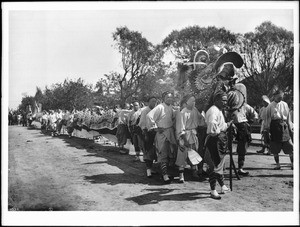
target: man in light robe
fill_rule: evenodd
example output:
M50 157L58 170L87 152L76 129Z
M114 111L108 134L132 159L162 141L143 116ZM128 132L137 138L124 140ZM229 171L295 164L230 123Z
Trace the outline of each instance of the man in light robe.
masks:
M55 110L50 110L49 121L49 127L51 132L51 136L54 136L56 132L56 126L57 116L56 112L53 111Z
M184 182L184 168L188 163L192 168L194 177L198 179L197 166L192 164L188 159L188 149L192 149L197 151L199 147L199 143L197 135L197 129L198 127L204 119L199 112L195 107L195 97L190 94L183 97L183 101L186 105L186 107L182 109L176 117L176 136L179 141L182 141L181 143L179 142L179 147L182 149L178 149L177 155L176 164L179 168L179 182L182 183Z
M270 150L274 157L276 164L275 170L281 169L279 158L279 154L282 149L285 154L289 154L291 163L291 167L293 170L293 142L292 142L289 130L290 124L289 119L290 121L289 114L289 108L286 102L283 101L283 97L284 95L283 91L279 90L274 93L274 101L269 104L267 108L266 125L267 128L270 132L270 136L271 140L270 145Z
M118 123L116 135L118 141L118 145L120 149L119 153L120 152L122 154L128 154L128 150L126 150L125 151L124 146L127 142L128 136L129 138L128 123L128 116L131 111L130 109L130 105L127 103L125 103L123 109L117 109L116 111L118 115Z
M211 192L210 191L211 198L216 199L221 199L221 197L216 190L216 183L218 182L221 187L221 194L222 194L229 190L224 183L224 179L223 172L225 161L225 156L228 151L228 140L226 132L232 122L233 121L226 123L222 111L226 105L227 101L227 96L224 92L220 91L214 95L214 105L210 107L207 111L205 116L205 120L207 125L207 135L205 143L206 148L204 157L205 161L209 167L208 170L209 180Z
M154 129L156 132L155 140L155 144L157 151L158 161L160 164L162 174L164 183L169 184L171 181L168 175L168 167L169 163L174 163L176 155L176 151L177 143L175 136L174 127L173 123L175 118L175 112L172 107L173 100L173 96L171 92L165 92L162 97L163 99L163 103L159 104L148 113L146 117L148 122L148 130Z
M142 110L140 119L139 124L138 126L141 128L142 132L142 148L144 156L143 157L146 164L146 173L148 178L151 178L154 172L152 168L153 164L153 161L157 160L156 149L155 151L154 141L156 133L155 130L148 130L147 127L147 121L146 116L156 105L157 101L156 97L151 96L148 100L148 106L147 106Z
M266 149L269 151L265 154L269 155L271 154L269 148L270 139L269 135L269 131L267 130L266 123L266 113L267 107L270 103L270 102L269 98L265 95L262 96L263 102L263 107L260 109L259 114L259 122L261 123L261 127L260 132L264 139L262 149L258 151L256 152L263 155Z

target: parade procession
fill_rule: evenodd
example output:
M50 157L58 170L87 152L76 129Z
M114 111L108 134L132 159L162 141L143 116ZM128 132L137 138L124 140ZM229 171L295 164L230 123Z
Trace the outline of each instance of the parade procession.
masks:
M35 108L29 107L29 111L25 119L26 123L22 124L32 128L34 123L39 121L41 131L56 137L67 134L69 138L78 137L93 140L106 138L119 147L119 154L124 155L129 154L128 144L134 148L134 161L145 163L147 178L151 178L153 173L158 174L152 167L155 162L159 165L159 172L163 184L169 184L177 178L179 183L185 183L185 168L191 168L193 178L201 182L208 180L210 185L210 196L214 199L221 199L220 194L224 194L233 188L230 181L230 188L224 183L225 155L232 154L233 134L237 143L236 151L238 155L237 169L230 158L230 171L234 170L237 176L248 176L249 172L243 170L247 149L251 141L251 124L258 121L259 116L255 109L247 103L247 90L245 85L237 82L236 71L243 66L243 58L236 52L226 52L219 57L216 62L207 65L206 62L209 57L208 51L200 50L196 52L193 64L185 63L178 66L179 72L178 86L182 89L182 97L178 106L174 102L173 92L166 90L161 97L150 96L144 104L137 100L130 103L125 103L124 106L116 105L112 110L98 106L79 111L57 110L41 111L41 105L35 104ZM265 142L276 163L274 170L280 170L279 154L281 150L290 157L290 168L293 169L293 144L292 140L293 128L292 113L283 98L284 94L282 90L276 90L271 104L268 97L261 97L269 103L261 117L261 133L270 138ZM177 171L177 175L173 174Z
M283 225L299 221L299 139L299 94L299 44L295 10L278 6L254 9L260 2L249 4L249 8L227 8L227 1L216 1L211 8L199 7L204 3L188 1L187 6L198 5L187 9L174 8L177 4L165 3L172 8L143 8L143 3L132 9L122 8L123 2L110 9L107 4L98 3L102 8L54 10L8 10L9 60L3 81L9 84L3 94L8 93L8 103L2 105L5 130L2 156L5 196L2 203L7 215L23 215L21 211L98 211L94 212L79 212L73 219L68 212L63 212L60 218L69 219L62 223L58 219L45 217L48 226L69 223L76 225L108 225L139 226L143 222L150 226L171 223L179 226L225 224L240 225L240 220L247 220L246 225L272 224ZM41 216L61 212L40 212ZM35 217L30 220L33 226L37 224ZM78 218L82 215L91 215L91 218ZM12 222L23 219L13 217ZM24 212L30 216L36 212ZM226 8L217 8L218 3Z

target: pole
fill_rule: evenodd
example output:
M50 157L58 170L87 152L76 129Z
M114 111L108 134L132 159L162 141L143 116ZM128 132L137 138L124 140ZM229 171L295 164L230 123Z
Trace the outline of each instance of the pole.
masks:
M232 169L233 169L238 180L240 180L240 178L235 166L233 159L232 148L232 142L233 138L232 131L232 125L231 123L228 129L229 130L228 133L228 146L230 157L230 170L229 175L230 185L230 189L232 192Z

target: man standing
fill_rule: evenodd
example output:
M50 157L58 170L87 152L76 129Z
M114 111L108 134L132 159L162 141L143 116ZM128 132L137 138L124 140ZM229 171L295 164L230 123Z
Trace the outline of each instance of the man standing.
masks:
M249 172L244 171L243 168L245 160L245 156L247 152L247 149L252 139L251 136L251 131L250 124L254 122L254 119L258 119L258 115L254 108L249 105L245 102L242 107L240 109L236 110L232 113L233 122L237 129L237 143L238 165L238 173L243 176L248 176Z
M270 102L269 98L265 95L263 95L262 98L263 102L263 106L260 110L259 115L259 121L261 124L261 131L260 129L261 135L262 135L264 140L263 143L262 149L256 152L259 153L264 154L266 148L268 150L267 154L269 155L271 154L269 150L269 142L270 144L269 132L266 128L266 111L267 107L270 103Z
M188 159L188 149L192 149L197 151L199 147L199 143L197 135L197 129L198 127L204 119L199 112L195 107L195 97L191 94L189 94L183 97L183 101L186 105L186 107L182 109L177 116L176 121L176 135L179 141L179 145L181 149L178 150L177 155L176 164L179 168L179 182L182 183L184 182L184 169L187 164L190 164L193 171L193 176L198 179L197 165L193 165Z
M172 107L173 100L173 96L171 92L164 92L162 96L163 102L155 107L148 113L146 117L149 123L148 129L150 130L154 129L156 132L155 140L155 144L157 151L158 161L160 164L164 183L170 183L171 181L167 173L168 163L174 163L176 153L177 142L175 136L173 124L175 117L175 113Z
M148 100L148 106L146 107L142 110L139 125L142 131L142 148L144 156L143 157L146 164L146 173L148 178L152 177L153 169L152 171L153 161L158 159L157 158L157 157L154 144L155 134L156 134L155 130L148 130L147 127L147 121L146 116L156 105L157 101L156 97L151 96Z
M274 101L267 107L267 111L266 124L268 130L269 128L271 138L270 147L271 152L274 156L276 164L275 170L281 169L279 161L279 154L282 149L285 154L289 154L291 163L291 167L293 170L293 143L290 136L289 127L289 108L286 102L283 101L284 94L282 90L279 90L274 93Z
M207 135L205 143L206 148L204 157L205 161L209 167L208 172L209 176L209 180L211 192L210 191L211 198L216 199L222 199L216 190L217 180L221 187L221 194L224 194L225 192L230 190L224 183L224 179L223 172L225 161L225 156L228 151L228 140L226 132L232 122L233 121L226 123L222 111L226 105L227 101L227 96L224 92L220 91L215 94L213 99L214 105L209 108L205 115L205 119L207 126Z
M133 109L128 118L129 122L129 129L134 147L136 155L135 157L135 161L139 161L144 162L143 159L143 153L142 153L140 148L142 147L141 135L142 133L140 127L138 126L140 119L141 114L141 110L140 105L138 101L134 101L133 104Z
M127 103L125 103L124 108L120 110L117 109L116 111L118 115L118 125L116 135L118 141L118 145L120 149L119 153L120 152L122 154L126 154L129 152L123 148L125 147L124 146L127 142L127 140L129 136L128 125L127 126L128 120L128 115L131 111L130 109L130 105Z

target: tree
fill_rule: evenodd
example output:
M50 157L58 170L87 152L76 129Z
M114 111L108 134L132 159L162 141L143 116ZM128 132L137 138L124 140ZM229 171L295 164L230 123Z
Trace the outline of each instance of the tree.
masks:
M236 36L232 33L224 28L216 28L215 26L201 27L197 25L187 27L179 31L178 30L174 30L163 40L162 45L166 52L170 52L179 60L184 60L192 62L195 54L197 51L203 49L208 51L210 55L210 62L214 62L218 56L216 49L227 48L225 49L230 49L230 46L234 45L236 41Z
M118 83L118 86L115 87L116 91L120 93L120 99L121 105L140 90L141 85L150 71L149 69L154 65L154 62L157 62L157 53L154 46L147 39L142 36L142 34L136 31L130 31L126 26L117 28L113 35L113 39L115 42L115 46L118 50L121 55L121 59L122 67L124 71L122 74L113 72L106 76L110 82L114 84Z
M265 94L271 96L273 90L277 87L284 90L289 94L293 88L293 57L294 53L293 40L293 33L275 25L268 21L267 21L255 28L255 32L246 33L240 43L240 50L244 57L244 68L243 72L246 79L245 83L248 89L248 93L255 94L257 95L251 100L251 95L249 101L255 103L259 100L261 100L261 96Z
M120 92L119 80L120 76L119 74L115 72L111 72L110 74L106 74L103 76L105 77L98 80L95 87L96 88L96 92L94 94L94 104L96 105L100 105L100 106L112 108L115 105L120 103L119 90Z
M35 101L39 103L40 103L43 101L44 95L43 97L43 93L41 89L42 88L36 87L36 93L34 97Z
M21 103L18 107L18 110L24 113L28 111L29 109L29 105L30 107L33 112L33 108L32 110L34 103L35 100L33 96L30 96L26 95L25 97L24 95L21 101Z
M44 98L42 103L45 110L54 109L63 109L68 110L79 109L79 110L92 107L93 103L92 89L92 85L85 83L83 79L80 78L74 81L65 79L63 83L58 83L54 84L49 88L46 86L44 93Z

